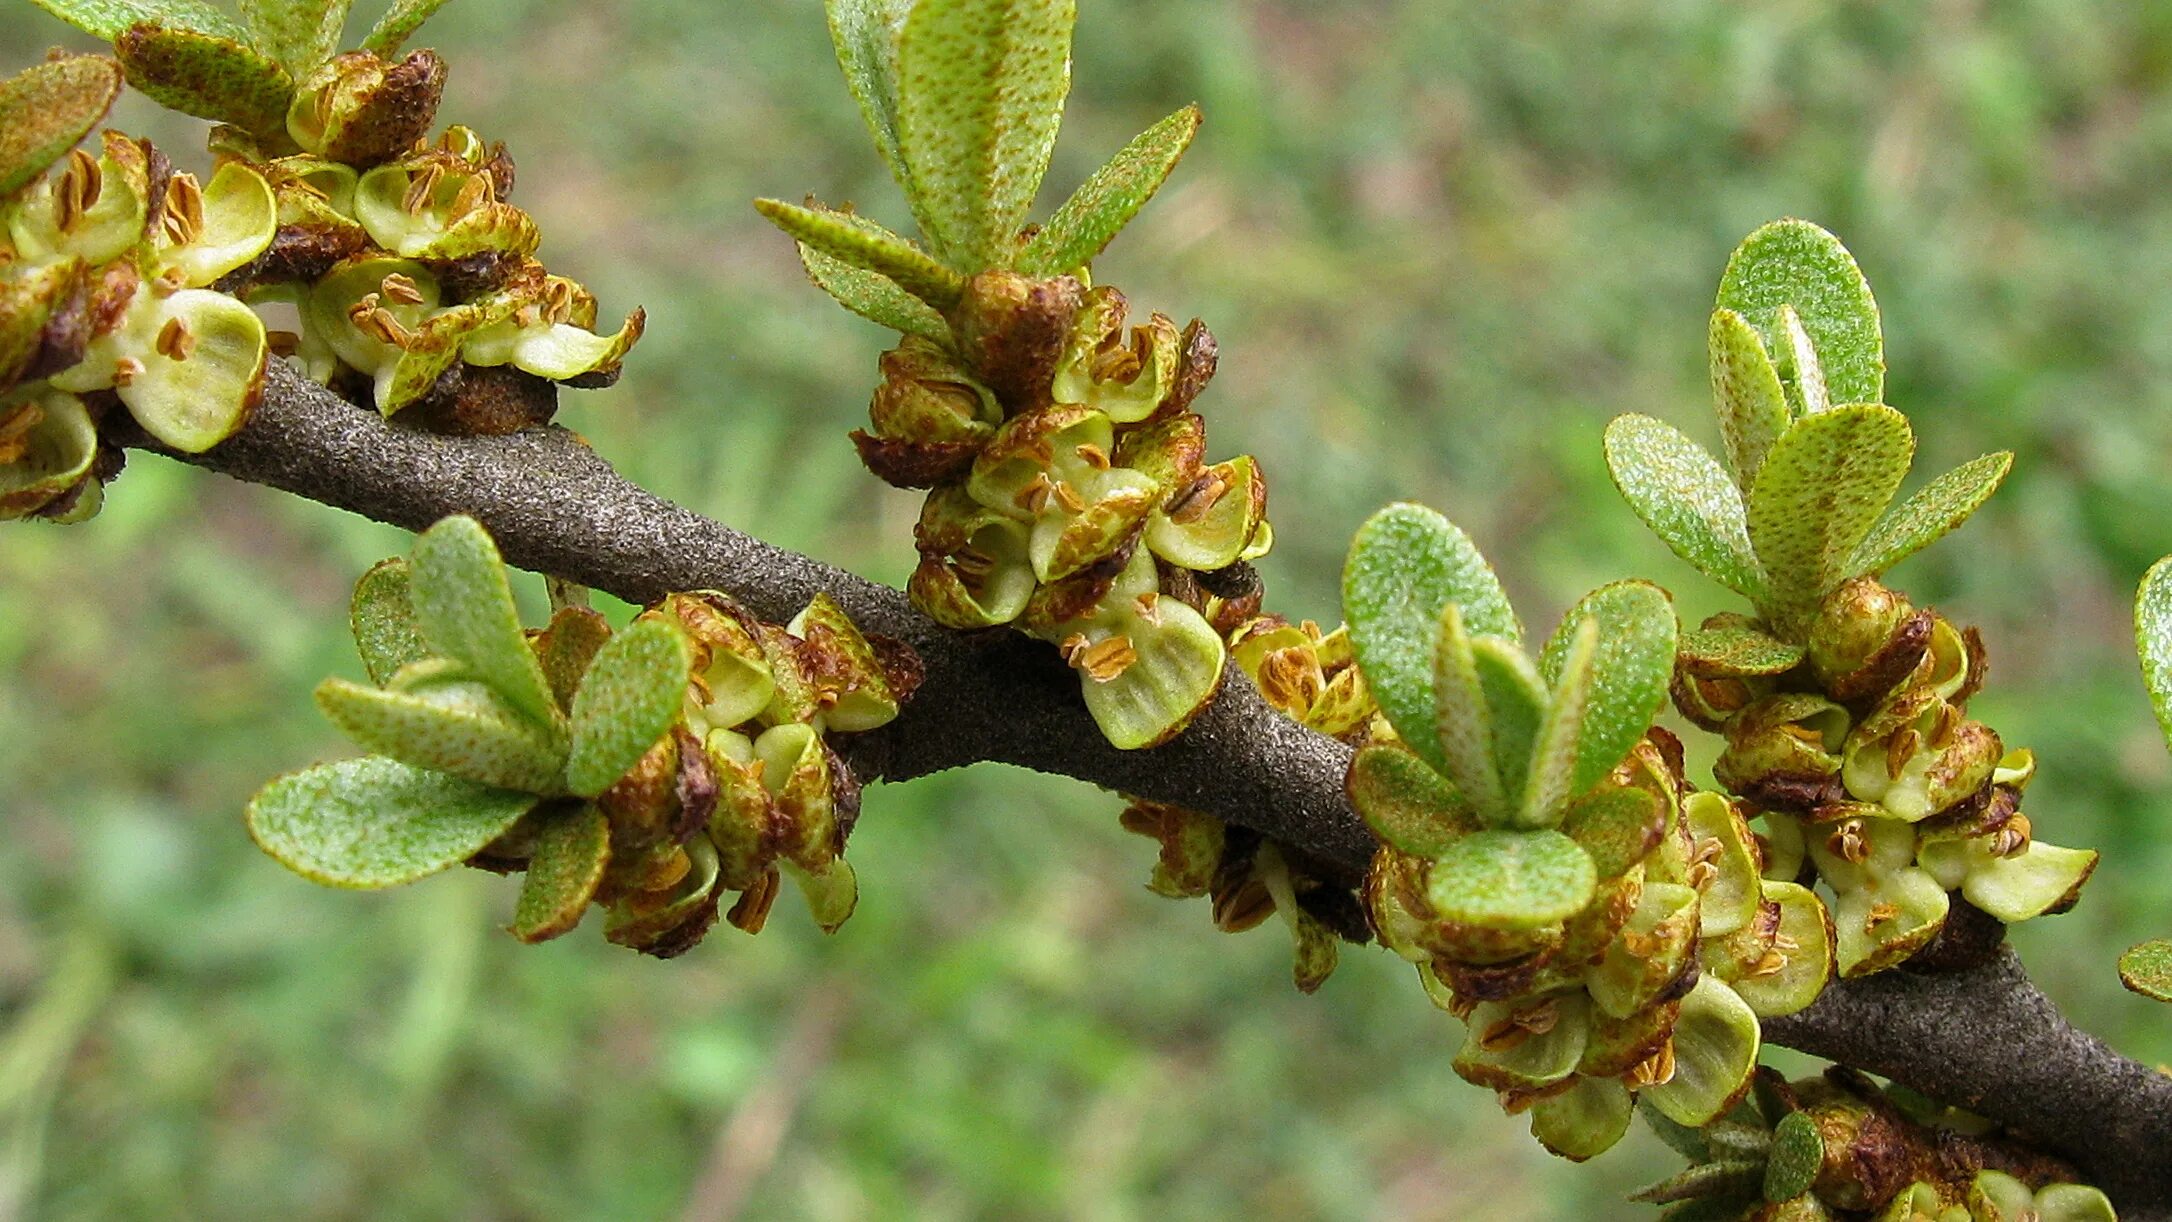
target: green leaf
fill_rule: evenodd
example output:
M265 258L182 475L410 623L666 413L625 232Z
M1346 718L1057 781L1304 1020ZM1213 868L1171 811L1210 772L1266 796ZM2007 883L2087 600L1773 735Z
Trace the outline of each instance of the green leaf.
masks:
M1498 579L1466 535L1436 512L1405 502L1380 510L1359 529L1343 572L1343 599L1361 671L1387 719L1410 746L1446 776L1450 770L1437 742L1433 648L1445 610L1451 603L1457 605L1466 632L1521 641L1521 630Z
M938 309L948 309L964 291L963 278L899 235L856 215L818 207L805 207L768 199L756 200L755 209L795 240L845 264L882 275L907 292Z
M1506 796L1495 754L1491 709L1479 671L1472 640L1465 631L1460 607L1451 601L1443 609L1434 648L1432 687L1435 701L1428 752L1407 736L1405 741L1431 762L1471 802L1482 821L1491 824L1505 820Z
M1018 271L1033 278L1060 275L1090 263L1155 194L1187 150L1203 119L1195 104L1172 114L1133 140L1074 193L1026 245L1018 260Z
M1944 474L1912 496L1878 522L1853 553L1847 566L1848 576L1865 575L1876 576L1961 525L1995 492L2011 469L2013 455L2008 451L1985 455Z
M380 689L334 679L321 683L314 694L319 708L337 727L365 749L412 765L450 773L482 784L540 794L558 793L566 754L563 742L498 697L490 687L478 682L447 678L414 690Z
M364 49L389 59L396 54L410 36L445 4L448 0L395 0L392 6L376 24L362 45Z
M1606 458L1615 483L1636 514L1676 554L1713 579L1755 601L1764 594L1765 577L1750 546L1742 494L1716 459L1673 427L1651 417L1626 414L1609 423L1605 437Z
M1433 858L1442 855L1455 840L1481 829L1463 800L1446 780L1411 752L1398 746L1370 745L1357 751L1345 782L1352 806L1381 840L1397 850L1418 857Z
M376 756L319 766L275 779L251 800L245 816L250 835L265 852L303 877L326 885L356 888L379 888L411 882L466 860L512 827L536 803L532 794L496 789Z
M1428 878L1428 898L1443 920L1493 929L1536 930L1572 917L1590 901L1597 881L1592 858L1572 840L1555 830L1487 830L1459 839L1434 863Z
M282 133L296 82L282 66L248 46L245 34L224 35L158 25L139 25L128 28L114 41L115 52L125 69L129 83L159 104L189 115L234 125L252 133Z
M1915 441L1904 415L1887 406L1858 403L1803 417L1774 446L1757 478L1748 505L1748 535L1769 580L1772 604L1784 614L1807 614L1823 595L1851 575L1850 559L1893 498L1910 465Z
M951 343L950 329L939 313L883 274L852 265L802 241L796 245L804 268L812 281L845 308L873 322L905 334L916 335L947 346Z
M251 32L256 49L267 52L298 80L335 55L352 0L242 0L241 10Z
M1571 785L1580 770L1580 732L1593 691L1600 634L1596 620L1581 616L1566 632L1568 639L1554 661L1551 692L1544 719L1529 760L1528 775L1521 793L1521 824L1530 827L1549 827L1560 823L1568 799L1579 790Z
M2139 587L2135 604L2136 644L2145 683L2164 737L2172 746L2172 555L2151 566Z
M1808 1192L1822 1167L1825 1153L1822 1133L1816 1121L1805 1112L1791 1112L1774 1127L1770 1153L1766 1165L1763 1189L1767 1201L1777 1204Z
M2129 990L2161 1002L2172 1002L2172 940L2155 940L2132 947L2121 956L2118 966L2121 982Z
M1472 640L1471 651L1479 687L1485 701L1486 723L1490 737L1490 765L1499 782L1500 808L1487 816L1490 822L1507 822L1513 814L1515 804L1523 799L1525 781L1533 767L1533 757L1548 715L1549 696L1536 668L1520 646L1490 635Z
M909 200L915 195L909 171L899 150L898 123L898 40L913 0L828 0L826 6L829 26L839 63L880 155Z
M1541 654L1540 672L1549 684L1559 685L1575 624L1586 617L1597 625L1597 651L1592 664L1591 692L1583 712L1577 742L1576 765L1568 795L1584 793L1606 777L1648 731L1666 696L1674 665L1678 627L1670 596L1658 586L1641 580L1625 580L1596 589L1569 611Z
M1721 308L1712 314L1709 330L1710 378L1723 439L1737 486L1747 491L1768 451L1790 424L1790 414L1779 375L1756 330L1736 311Z
M413 553L411 597L417 622L436 651L465 664L521 711L546 726L559 717L549 686L522 629L500 554L488 533L474 518L461 515L443 519L419 537Z
M953 267L969 272L1009 266L1016 254L1018 232L1047 167L1069 88L1071 39L1076 0L916 0L899 33L897 69L899 151L912 179L908 200L932 247Z
M1666 827L1666 816L1657 798L1647 790L1631 787L1600 788L1577 797L1569 804L1560 828L1591 855L1599 879L1618 878L1643 859L1658 844Z
M1805 651L1803 646L1781 641L1753 628L1733 626L1698 630L1681 634L1678 651L1682 667L1693 674L1709 677L1737 677L1777 675L1792 669L1802 661Z
M532 854L528 860L511 932L523 942L533 944L548 941L573 930L597 893L610 861L609 824L603 813L592 804L537 814Z
M1806 220L1784 219L1761 227L1744 240L1731 257L1720 284L1716 306L1738 312L1759 333L1768 352L1779 353L1789 344L1779 319L1780 306L1792 305L1815 348L1831 402L1875 404L1883 402L1884 359L1878 309L1867 282L1850 254L1833 235Z
M102 56L79 55L36 64L0 84L0 198L29 183L71 149L103 119L120 90L123 78L118 64Z
M391 558L376 564L358 581L350 603L350 621L357 648L370 680L382 688L402 667L432 656L414 616L411 601L411 569L405 558Z
M686 699L690 665L687 642L679 630L663 620L642 620L609 640L597 653L573 699L571 747L566 768L567 785L575 793L592 798L614 784L673 727Z
M203 0L32 0L38 7L85 32L109 42L117 41L130 27L140 23L150 23L207 34L241 42L246 40L246 32L229 17Z

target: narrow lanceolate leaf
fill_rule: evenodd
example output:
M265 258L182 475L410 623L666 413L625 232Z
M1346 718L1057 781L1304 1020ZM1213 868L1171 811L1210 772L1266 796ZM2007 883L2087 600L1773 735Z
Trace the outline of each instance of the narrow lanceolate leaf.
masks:
M1645 735L1666 698L1677 646L1678 624L1668 593L1650 582L1631 580L1610 584L1589 594L1568 613L1541 655L1540 674L1558 689L1566 672L1576 623L1587 618L1597 626L1596 651L1592 665L1591 690L1583 711L1569 795L1581 794L1604 779Z
M1466 633L1521 640L1521 629L1496 576L1466 535L1433 510L1407 503L1388 506L1374 515L1358 531L1343 572L1343 601L1361 671L1388 719L1409 745L1444 775L1449 771L1437 742L1433 675L1435 642L1445 607L1456 604Z
M1411 752L1395 746L1374 745L1363 748L1354 757L1345 783L1353 807L1382 841L1402 852L1424 858L1439 858L1456 839L1482 829L1469 812L1468 805L1445 779Z
M474 519L463 515L445 518L420 536L413 553L411 598L417 622L436 651L467 665L523 713L546 726L558 717L550 689L523 631L499 552L486 530Z
M379 888L410 882L466 860L508 830L536 801L533 795L488 787L377 756L322 765L275 779L252 799L245 816L250 835L266 853L306 878L329 886Z
M951 342L950 329L941 316L925 302L902 289L895 281L880 273L852 265L802 241L797 246L803 266L814 283L849 310L873 322L905 334L916 335L946 345Z
M1791 417L1828 410L1832 404L1829 387L1814 343L1793 304L1782 304L1778 310L1778 329L1783 338L1783 345L1778 355L1780 372Z
M857 102L879 152L909 200L914 194L911 178L899 149L897 60L899 35L912 4L911 0L828 0L826 6L832 39L850 91Z
M1722 278L1716 305L1739 313L1760 333L1768 352L1778 354L1787 342L1779 320L1779 307L1792 304L1813 344L1832 403L1882 403L1884 362L1879 314L1868 284L1850 254L1833 235L1807 221L1786 218L1755 230L1735 251Z
M1766 579L1750 546L1742 494L1716 459L1673 427L1646 415L1623 415L1610 423L1605 436L1606 456L1614 482L1637 515L1676 554L1718 582L1755 601L1763 596Z
M1736 311L1721 308L1713 313L1709 327L1710 378L1722 436L1737 485L1747 492L1767 453L1790 422L1789 410L1777 370L1756 330Z
M2136 643L2146 686L2167 744L2172 746L2172 557L2166 557L2152 566L2141 583L2135 605Z
M1847 566L1849 576L1879 574L1961 525L1996 491L2012 467L2013 455L2007 451L1983 456L1946 473L1910 497L1878 523L1856 549Z
M126 30L137 23L153 23L243 41L247 33L232 19L204 0L31 0L37 6L93 36L112 43Z
M2172 940L2156 940L2131 947L2119 960L2119 975L2124 986L2134 992L2161 1002L2172 1002Z
M370 680L381 687L402 667L432 656L414 617L411 600L411 572L407 560L393 557L374 566L358 581L350 605L350 621L357 648Z
M1681 667L1692 674L1709 677L1738 677L1776 675L1792 669L1801 662L1805 652L1803 646L1784 642L1756 630L1742 627L1721 627L1681 633L1678 650Z
M584 804L539 814L532 823L535 828L534 847L527 866L511 932L523 942L534 944L556 938L574 929L594 897L610 861L609 826L604 814L592 804Z
M329 678L315 690L319 709L344 733L367 750L416 766L444 772L490 786L541 794L558 793L566 753L563 742L502 700L482 683L456 680L434 683L415 691L386 690Z
M241 9L257 47L279 61L298 80L335 54L352 0L242 0Z
M865 218L825 208L794 205L775 200L757 200L755 209L794 239L845 264L882 275L907 292L938 309L946 309L958 299L964 288L963 278L902 237Z
M81 55L36 64L0 84L0 196L4 196L29 183L76 144L105 117L123 82L119 65L103 56Z
M373 28L363 44L363 48L388 58L394 55L411 35L435 13L448 0L396 0L391 7Z
M1070 81L1070 51L1076 0L917 0L903 25L898 44L898 136L900 152L911 179L910 204L929 242L953 267L969 272L1009 266L1016 251L1016 237L1049 162Z
M286 115L296 84L282 66L248 46L245 35L225 36L193 30L146 24L128 28L114 41L115 52L126 71L129 84L167 108L260 133L283 132Z
M1748 504L1748 532L1756 555L1768 576L1773 604L1787 614L1801 613L1851 574L1850 559L1893 498L1910 465L1915 440L1905 418L1893 408L1874 404L1855 404L1807 416L1797 422L1771 451L1756 481Z
M1522 790L1521 821L1526 827L1550 827L1560 822L1567 801L1576 791L1571 784L1578 772L1580 732L1593 692L1600 628L1596 620L1588 616L1578 619L1566 633L1567 640L1555 661L1551 696L1544 721L1530 759L1528 777Z
M1494 817L1505 820L1512 812L1509 808L1520 799L1547 716L1550 697L1536 667L1521 646L1498 637L1479 637L1471 641L1471 652L1485 704L1491 738L1491 758L1504 803Z
M1491 713L1470 638L1466 632L1460 607L1452 601L1443 608L1434 650L1433 692L1436 703L1430 737L1437 766L1487 823L1500 823L1506 810L1506 794L1495 762Z
M573 792L589 798L604 792L638 762L675 723L686 698L690 664L687 643L679 630L663 620L642 620L611 639L597 653L573 699L571 747L566 768L567 785Z
M1176 112L1137 137L1077 190L1026 245L1018 260L1018 271L1032 277L1054 276L1077 269L1093 260L1158 190L1184 154L1200 126L1202 116L1196 104Z

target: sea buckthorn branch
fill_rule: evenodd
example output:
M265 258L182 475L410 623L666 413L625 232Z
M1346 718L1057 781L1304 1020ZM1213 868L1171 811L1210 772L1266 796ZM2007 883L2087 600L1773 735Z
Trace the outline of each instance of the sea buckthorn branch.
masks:
M1200 810L1301 849L1358 877L1377 847L1343 794L1351 749L1276 712L1243 675L1232 674L1184 734L1151 751L1113 749L1082 706L1074 674L1041 645L1009 631L956 634L913 612L902 593L761 542L627 483L573 434L554 427L498 437L446 437L398 426L366 413L274 363L259 408L241 432L205 454L175 454L139 433L128 444L415 531L453 514L469 513L488 527L509 564L561 576L642 604L677 589L722 588L763 618L784 619L825 589L866 631L899 638L921 654L926 678L897 720L850 743L844 754L862 780L902 780L986 760L1017 764ZM1988 963L1953 973L1890 972L1835 983L1801 1014L1764 1020L1764 1039L1875 1073L2008 1125L2073 1163L2131 1219L2172 1219L2172 1076L2121 1057L2065 1020L2005 950Z

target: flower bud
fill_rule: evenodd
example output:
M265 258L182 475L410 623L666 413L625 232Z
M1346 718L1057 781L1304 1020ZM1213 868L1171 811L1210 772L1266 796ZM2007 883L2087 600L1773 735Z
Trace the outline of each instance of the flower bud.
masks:
M1809 630L1808 655L1815 676L1837 700L1852 700L1886 690L1913 671L1927 645L1929 629L1928 616L1917 612L1905 597L1871 578L1859 577L1844 583L1823 600Z
M1762 807L1804 812L1842 796L1837 774L1841 762L1839 754L1850 725L1846 710L1823 697L1802 693L1784 693L1766 697L1750 705L1728 723L1726 747L1714 766L1714 777L1723 786Z
M358 167L370 167L400 154L425 137L433 122L446 79L446 65L434 51L416 50L397 62L389 62L370 52L357 51L339 55L317 68L297 89L287 115L288 134L305 152Z
M972 277L950 317L962 357L1012 414L1039 409L1050 402L1049 390L1084 292L1079 281L1067 275L1036 281L1009 271L991 270Z

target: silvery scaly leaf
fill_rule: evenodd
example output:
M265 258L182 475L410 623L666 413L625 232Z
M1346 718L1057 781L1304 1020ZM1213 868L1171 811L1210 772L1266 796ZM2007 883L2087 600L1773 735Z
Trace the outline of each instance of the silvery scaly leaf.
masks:
M405 558L392 558L375 565L357 583L350 604L350 626L366 672L373 683L384 687L401 668L432 656L414 616L411 601L411 569Z
M686 639L676 627L659 620L643 620L608 640L597 652L575 694L571 711L571 743L566 768L567 785L573 792L590 798L602 793L637 763L675 723L686 698L690 663Z
M1673 427L1646 415L1617 416L1605 431L1605 454L1614 482L1637 515L1673 552L1711 578L1755 601L1763 597L1767 579L1750 544L1743 495L1716 459Z
M1389 721L1412 749L1446 776L1450 769L1437 741L1434 683L1434 646L1446 607L1456 604L1465 632L1520 641L1522 632L1497 578L1467 536L1435 511L1404 502L1376 512L1358 531L1343 572L1343 599L1361 671Z
M477 520L463 515L445 518L418 537L412 558L412 606L425 637L439 653L465 664L528 717L547 727L560 719L552 693L522 629L501 558L489 534Z
M1914 439L1905 417L1892 408L1873 404L1854 404L1803 417L1777 442L1760 470L1748 502L1748 537L1769 580L1768 604L1783 622L1809 615L1820 598L1850 576L1850 559L1891 502L1912 461Z
M1767 224L1746 237L1731 257L1718 290L1716 306L1738 312L1759 334L1767 351L1778 355L1790 343L1778 316L1781 306L1792 306L1813 345L1831 403L1882 403L1885 365L1878 308L1868 285L1852 256L1832 234L1807 221L1790 218Z
M316 766L272 780L248 805L246 820L250 835L266 853L311 881L348 888L380 888L411 882L466 860L512 827L536 802L534 795L489 787L378 756Z
M242 0L241 10L251 32L255 48L272 56L298 80L336 53L352 0Z
M1188 106L1143 132L1083 184L1034 235L1018 258L1018 271L1030 277L1061 275L1090 263L1151 199L1179 162L1199 128L1202 117L1197 106Z
M231 18L204 0L32 0L38 7L93 36L110 42L119 38L129 27L142 23L152 23L243 41L247 32Z
M909 293L939 310L955 303L965 287L963 278L908 240L868 220L849 213L764 199L756 201L756 210L797 241L849 265L880 274Z
M363 48L388 58L396 54L407 39L448 0L396 0L364 40Z
M1076 14L1074 0L916 0L899 34L897 66L897 129L899 152L911 178L908 200L930 244L952 267L968 273L1009 266L1017 253L1017 236L1047 167L1069 88L1071 36Z
M2010 470L2014 457L2009 451L1985 455L1943 474L1883 517L1855 549L1847 565L1848 575L1876 576L1960 526L1996 491Z
M1714 311L1709 327L1710 379L1722 436L1737 485L1746 492L1769 450L1790 423L1790 414L1778 372L1757 331L1737 312L1725 308Z
M433 659L409 668L386 690L334 678L319 685L314 696L320 710L345 734L367 750L416 766L444 772L487 785L545 795L559 793L566 751L562 740L510 705L486 684L450 674L401 691L401 679L419 669L440 666L443 660Z
M0 198L24 186L76 145L103 119L123 84L119 66L103 56L69 56L37 64L0 83Z
M847 309L873 322L908 335L915 335L948 346L951 342L950 328L939 313L884 274L854 265L805 242L797 242L797 248L804 267L811 281Z

